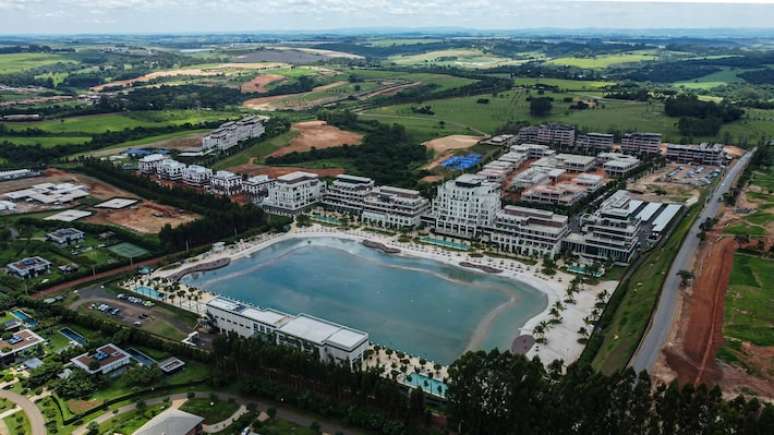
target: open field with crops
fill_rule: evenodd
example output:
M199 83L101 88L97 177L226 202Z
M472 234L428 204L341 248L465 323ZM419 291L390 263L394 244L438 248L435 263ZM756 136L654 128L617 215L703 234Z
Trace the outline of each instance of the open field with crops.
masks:
M602 69L621 64L634 63L646 61L653 61L657 58L654 54L641 52L633 52L631 53L613 54L588 57L565 57L553 59L547 62L549 64L570 66L587 69Z

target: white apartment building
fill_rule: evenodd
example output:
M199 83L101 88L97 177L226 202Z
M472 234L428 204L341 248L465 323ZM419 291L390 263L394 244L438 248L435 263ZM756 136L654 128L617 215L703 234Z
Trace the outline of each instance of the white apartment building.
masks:
M268 195L261 205L264 210L270 213L289 216L295 216L302 213L315 205L321 200L324 189L323 183L316 174L298 171L278 177L275 182L270 185L268 189Z
M169 160L168 156L161 154L151 154L140 159L138 163L139 167L139 171L143 174L154 174L158 172L158 169L162 162Z
M703 143L698 145L689 145L667 144L667 150L666 159L680 163L696 163L706 165L719 166L723 164L725 156L722 144L713 144Z
M565 147L570 147L574 145L576 136L575 127L558 124L546 124L540 126L537 135L537 144L555 145Z
M566 169L564 170L575 172L584 172L592 170L597 166L598 162L596 157L592 156L569 154L555 154L557 155L543 157L532 164L532 166L538 167L555 168Z
M615 153L599 153L598 158L603 161L603 169L609 176L616 177L620 177L626 175L638 167L641 163L639 159L635 157L623 154Z
M212 177L213 173L211 169L202 166L196 165L191 165L183 170L182 178L184 183L191 185L200 186L205 185L209 183Z
M166 179L175 181L183 179L183 173L187 166L183 163L171 159L167 159L160 162L157 168L157 172L160 177Z
M322 204L325 208L339 212L360 215L363 209L365 198L374 188L375 184L373 180L369 178L353 176L345 174L341 174L336 177L334 181L327 186L323 195L323 199Z
M214 192L229 196L236 194L242 191L242 185L243 181L241 176L229 171L222 170L217 172L210 178L210 189Z
M504 162L508 162L512 164L514 168L517 168L528 159L528 155L525 153L521 153L511 151L503 155L498 158L497 161Z
M614 141L614 136L611 134L595 133L591 133L581 134L576 138L575 147L591 151L609 151L613 149Z
M235 333L243 337L258 337L265 340L309 352L317 352L322 361L345 364L352 368L362 362L364 353L369 345L369 337L367 333L304 314L294 316L274 310L256 307L217 296L206 304L207 316L211 323L224 333Z
M463 174L456 179L448 181L438 187L437 193L432 208L433 215L435 219L435 232L442 234L446 234L457 237L472 239L478 237L483 228L491 226L501 205L499 184L490 182L479 176L468 174Z
M626 154L638 155L643 154L652 154L656 155L661 153L660 147L662 140L662 135L657 133L627 133L622 137L621 148L622 152Z
M388 228L414 228L420 225L422 216L430 210L430 202L420 195L419 191L387 186L380 186L373 189L364 199L363 209L361 219L368 224Z
M552 185L539 185L528 189L522 193L521 197L522 201L541 204L567 206L568 207L572 206L585 197L588 191L586 188L573 183L565 182Z
M643 202L632 198L628 191L620 190L604 201L598 209L592 214L587 214L581 217L581 228L579 232L573 232L566 237L564 246L574 254L601 261L609 261L619 264L626 265L630 263L636 254L639 244L640 220L637 216Z
M242 187L244 192L248 194L253 200L257 200L258 198L262 198L268 195L268 187L275 181L267 175L257 175L249 178L243 181Z
M586 189L587 193L591 193L599 189L604 186L605 182L604 177L598 175L586 173L582 173L575 177L572 181L573 183Z
M568 217L544 210L513 206L505 206L497 215L494 223L490 231L489 242L497 246L500 250L521 255L534 256L554 256L560 253L563 238L569 233Z
M551 156L557 153L549 147L545 145L541 145L532 143L524 143L520 145L514 145L510 147L511 152L527 155L527 159L537 159L542 157Z
M258 116L251 116L238 121L225 123L216 130L203 138L201 150L205 154L215 151L225 151L235 146L242 141L262 136L265 132L264 122L269 118Z

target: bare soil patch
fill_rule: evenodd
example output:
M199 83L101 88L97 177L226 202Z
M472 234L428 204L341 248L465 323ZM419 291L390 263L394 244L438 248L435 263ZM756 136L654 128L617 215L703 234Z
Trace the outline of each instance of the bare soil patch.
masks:
M143 201L142 203L119 210L101 209L95 214L86 219L87 222L102 224L108 224L121 226L140 233L153 234L158 233L164 226L168 224L174 227L196 220L199 215L187 211L149 201Z
M116 81L96 86L91 88L92 91L99 92L108 87L123 87L130 86L136 83L147 82L158 78L181 77L187 76L192 77L205 77L222 75L226 75L243 70L263 70L284 67L283 63L271 62L273 63L227 63L205 68L186 68L154 72L129 80Z
M284 76L273 74L267 74L263 75L259 75L250 81L246 82L241 85L241 93L260 93L267 92L267 86L272 83L287 80Z
M338 147L345 145L359 145L362 141L363 135L358 133L342 130L323 121L308 121L295 123L291 128L298 133L291 142L290 144L272 153L271 156L277 157L294 152L304 152L309 151L313 148L320 149Z
M47 183L71 183L84 185L88 187L90 195L99 199L108 199L118 196L123 197L136 198L135 195L91 177L85 175L69 172L53 168L44 171L43 176L0 182L0 194L29 188L36 184Z
M425 169L432 169L438 166L447 158L454 154L454 150L466 149L475 145L483 139L483 136L459 135L451 135L438 138L428 141L423 144L426 148L433 151L435 156L433 160L425 166Z
M299 110L315 107L345 98L340 96L335 96L320 98L313 100L306 100L302 98L316 92L321 92L345 85L347 81L339 81L316 87L310 92L290 94L249 99L243 103L243 107L256 110L263 110L270 111L286 109Z

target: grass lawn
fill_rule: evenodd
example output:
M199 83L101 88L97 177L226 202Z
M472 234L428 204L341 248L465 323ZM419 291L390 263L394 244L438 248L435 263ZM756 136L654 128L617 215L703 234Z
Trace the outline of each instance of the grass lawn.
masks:
M766 235L766 230L762 227L756 225L752 225L744 223L739 223L726 227L724 231L729 234L744 236L745 235L753 237L761 237Z
M607 374L623 369L636 349L649 322L652 311L658 300L663 283L682 242L701 210L700 205L694 205L676 228L665 244L648 253L643 262L627 281L622 282L615 292L623 292L623 299L614 314L612 321L605 331L603 341L592 362L594 368ZM697 204L703 204L702 200Z
M358 175L359 173L357 169L354 165L354 159L339 158L334 159L324 159L313 161L303 162L291 165L294 166L311 169L343 168L347 174L354 175Z
M24 137L4 136L0 136L0 143L7 142L17 145L35 145L39 144L45 148L52 148L60 145L73 144L83 144L91 140L91 137L85 136L57 136L47 137L43 136L39 137Z
M77 63L59 54L47 53L14 53L10 54L4 54L0 55L0 74L11 74L43 66L55 64L60 62L73 63Z
M142 411L136 410L122 414L108 420L100 425L100 433L115 434L113 433L129 434L133 433L152 418L166 409L168 405L163 404L159 404L148 407Z
M533 78L526 77L522 78L517 78L514 83L519 86L532 86L539 84L558 87L562 90L567 91L592 90L599 90L607 86L614 84L614 82L583 80L573 80L549 78Z
M140 139L125 142L87 153L81 154L85 156L94 156L99 157L117 154L129 148L135 147L152 145L162 147L165 142L179 139L183 139L208 133L211 130L203 129L189 130L160 135L150 136Z
M269 155L275 151L289 144L298 133L289 131L282 134L260 142L233 155L216 163L211 169L218 170L229 168L240 165L249 163L251 159L255 159L255 163L260 164Z
M435 84L437 91L460 87L475 82L475 80L466 78L442 74L428 73L409 73L392 71L352 69L346 72L353 74L366 80L400 80L412 82L418 81L424 84Z
M225 420L236 412L239 406L235 403L217 399L213 400L209 398L194 398L186 401L180 408L183 411L198 415L204 418L204 424L213 424Z
M747 71L746 69L730 68L724 68L724 70L688 81L675 82L674 86L682 87L688 89L698 89L707 90L733 83L737 83L744 82L744 80L738 77L738 74Z
M261 435L287 435L291 434L296 435L315 435L318 433L309 428L304 427L288 421L274 418L276 419L269 420L263 423L256 422L256 424L258 431Z
M570 66L587 69L603 69L615 65L655 60L656 56L652 53L640 52L632 52L630 53L612 54L589 57L566 57L554 59L547 62L549 64Z
M22 410L4 418L4 421L8 429L8 435L27 435L31 433L31 428L29 420L26 415Z
M240 116L239 112L227 111L187 110L166 110L162 111L143 111L124 113L116 113L81 116L59 119L28 122L3 122L8 129L16 131L31 128L37 128L47 132L53 133L78 134L76 133L94 134L103 133L109 131L118 131L129 128L142 127L157 127L171 125L179 125L189 123L197 123L205 121L233 119Z

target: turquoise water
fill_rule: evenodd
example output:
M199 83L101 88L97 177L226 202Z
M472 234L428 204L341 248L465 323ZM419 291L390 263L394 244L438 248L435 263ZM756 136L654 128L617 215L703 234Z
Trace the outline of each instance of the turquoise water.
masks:
M528 286L506 278L486 275L430 260L406 256L392 256L363 246L355 241L331 238L313 238L308 240L296 239L282 241L256 253L252 257L239 259L222 269L193 274L182 279L185 283L243 301L293 314L306 313L369 332L372 342L442 363L450 363L467 349L508 349L520 326L545 308L547 300L544 294Z
M155 299L160 299L160 294L154 289L149 287L143 286L139 286L141 287L138 287L133 291L141 295Z
M406 376L405 383L412 386L419 387L426 393L432 394L436 396L445 397L448 389L447 385L440 381L422 374L412 373Z

